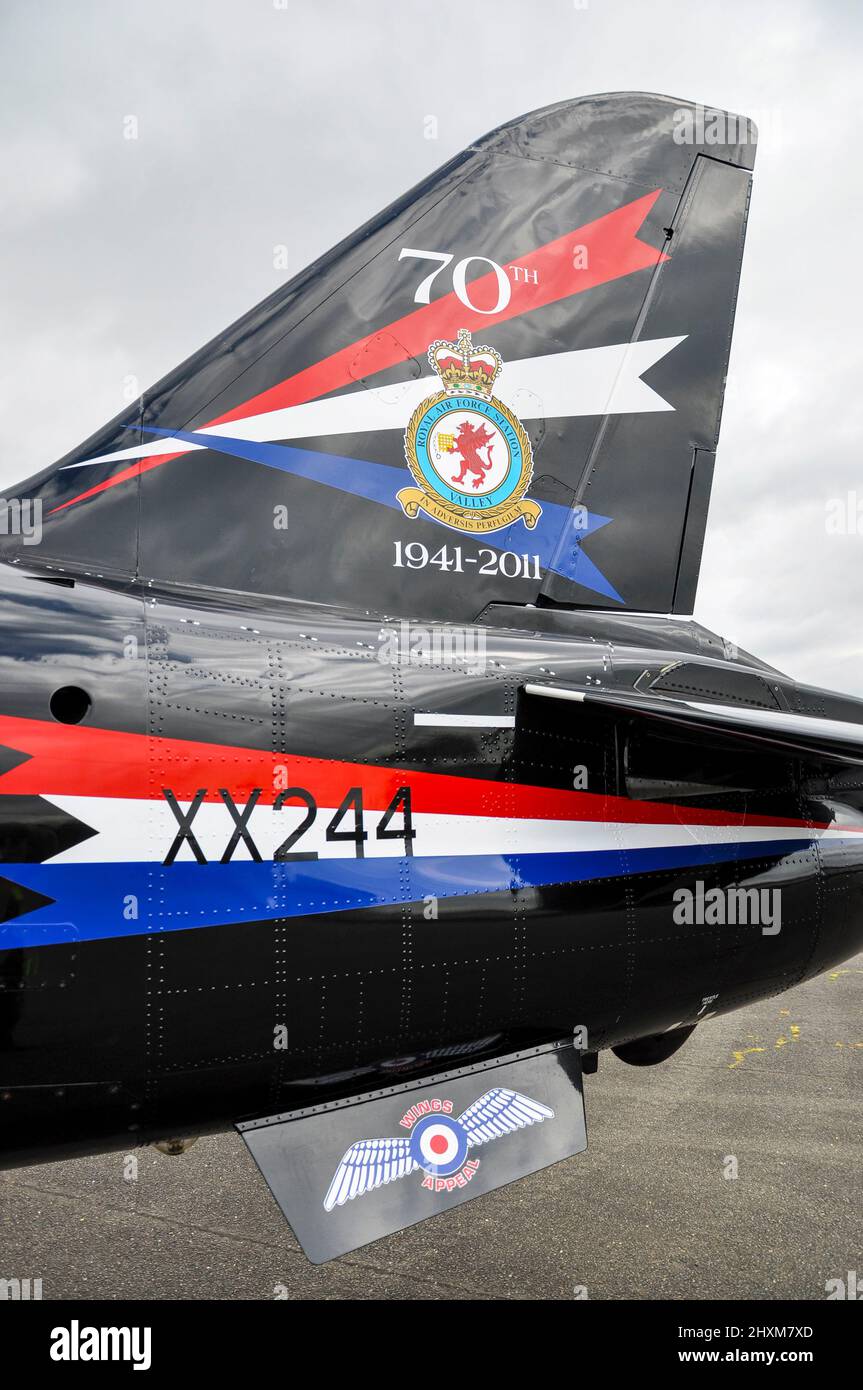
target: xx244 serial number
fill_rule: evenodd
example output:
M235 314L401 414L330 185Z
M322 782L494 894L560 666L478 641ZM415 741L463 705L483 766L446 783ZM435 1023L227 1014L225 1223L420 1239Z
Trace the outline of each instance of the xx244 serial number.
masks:
M300 822L272 853L272 859L277 862L317 860L318 851L296 849L297 844L310 829L317 818L319 808L313 791L301 786L291 786L279 792L272 802L272 811L278 812L289 806L305 809ZM227 789L217 789L230 820L225 830L231 832L219 859L221 863L229 862L240 845L245 845L251 859L260 863L265 858L256 842L250 821L263 793L263 788L253 788L244 804L237 804ZM353 855L363 859L370 832L366 827L362 787L349 788L325 829L326 842L347 842L353 845ZM177 823L177 832L162 863L172 865L184 844L199 864L210 862L195 833L195 819L209 795L206 788L199 788L186 810L171 789L163 788L163 794ZM398 788L385 810L377 815L373 836L377 841L402 840L404 855L411 856L416 833L412 821L411 787L403 786ZM265 802L258 814L269 809Z

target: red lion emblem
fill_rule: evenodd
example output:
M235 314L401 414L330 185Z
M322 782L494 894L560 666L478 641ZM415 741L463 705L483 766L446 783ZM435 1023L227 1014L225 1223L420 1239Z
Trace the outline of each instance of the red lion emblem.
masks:
M460 474L452 479L453 483L463 483L468 469L474 476L472 485L475 489L481 486L485 475L492 468L491 449L495 437L482 425L475 426L466 420L459 425L456 439L447 452L459 453L462 463ZM479 456L482 449L488 450L486 462Z

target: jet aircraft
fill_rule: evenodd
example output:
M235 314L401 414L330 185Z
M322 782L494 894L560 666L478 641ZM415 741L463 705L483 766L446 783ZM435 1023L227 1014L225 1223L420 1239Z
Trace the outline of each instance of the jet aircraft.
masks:
M586 1144L583 1079L605 1048L637 1066L667 1059L702 1021L796 986L863 947L863 702L798 683L693 620L749 205L756 132L748 119L660 96L621 92L568 101L511 121L472 145L202 348L79 447L8 493L0 542L2 689L0 700L0 1161L8 1166L238 1129L311 1260L324 1261L580 1151Z

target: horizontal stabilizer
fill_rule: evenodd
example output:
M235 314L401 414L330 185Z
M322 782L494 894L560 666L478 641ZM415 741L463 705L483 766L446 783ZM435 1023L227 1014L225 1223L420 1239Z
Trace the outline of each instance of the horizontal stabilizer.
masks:
M524 688L527 695L575 702L618 714L622 717L634 717L704 733L710 732L745 740L782 751L830 759L845 763L863 763L863 724L797 714L787 711L725 706L680 699L671 699L635 691L575 691L528 683Z

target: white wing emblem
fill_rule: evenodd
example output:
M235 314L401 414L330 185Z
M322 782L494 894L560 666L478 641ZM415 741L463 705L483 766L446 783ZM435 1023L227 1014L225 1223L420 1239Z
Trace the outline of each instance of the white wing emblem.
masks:
M410 1154L410 1139L405 1137L359 1140L349 1148L340 1163L324 1201L324 1207L328 1211L334 1207L409 1173L417 1166Z
M546 1106L510 1089L494 1088L486 1093L463 1112L458 1121L466 1130L468 1145L472 1147L498 1138L517 1129L554 1117L554 1112Z
M435 1175L457 1171L461 1167L468 1149L499 1138L514 1131L554 1117L554 1110L509 1088L495 1087L474 1101L458 1118L440 1113L431 1113L418 1123L410 1136L359 1140L346 1151L335 1173L323 1203L325 1210L330 1211L336 1206L406 1175L419 1168Z

